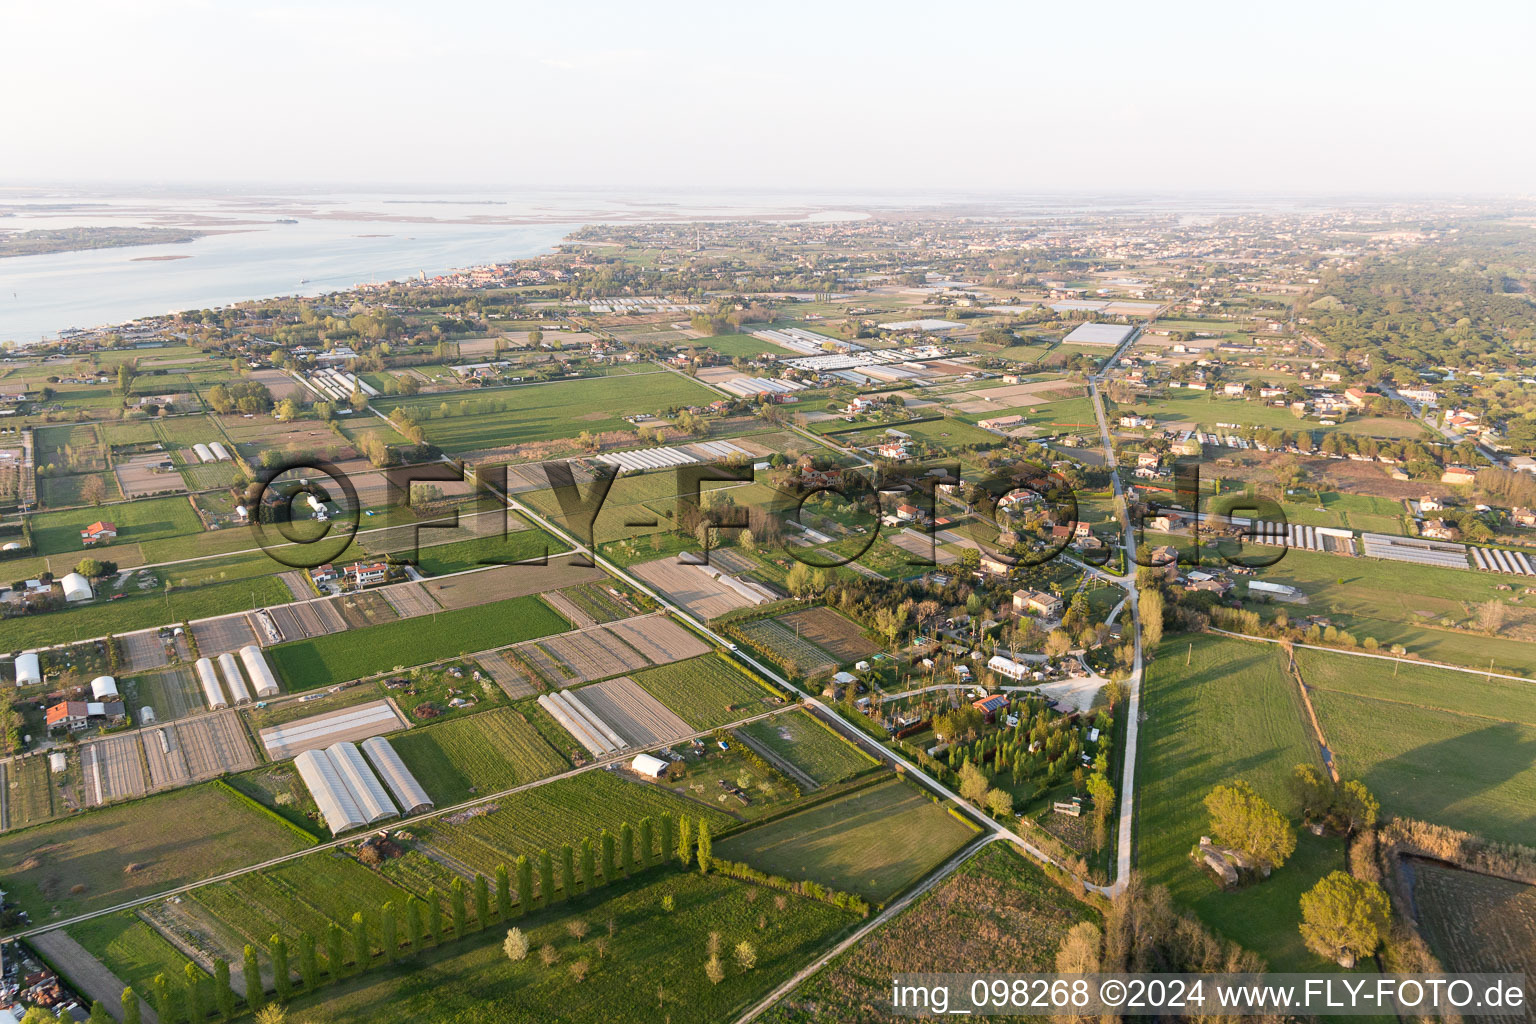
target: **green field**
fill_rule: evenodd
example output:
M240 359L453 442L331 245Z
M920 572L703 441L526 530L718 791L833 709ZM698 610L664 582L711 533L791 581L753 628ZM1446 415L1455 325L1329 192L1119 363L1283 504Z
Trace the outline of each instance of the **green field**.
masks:
M567 545L538 528L531 527L510 532L504 537L497 536L458 541L440 545L424 546L430 539L430 534L423 534L424 545L416 552L417 564L422 573L435 576L496 564L507 564L556 555L567 549Z
M1298 660L1341 776L1361 779L1382 802L1383 813L1411 817L1470 831L1497 841L1529 843L1532 837L1532 808L1536 806L1536 686L1421 666L1401 665L1394 676L1392 663L1312 651L1297 651Z
M942 883L801 985L790 999L780 1002L759 1019L768 1024L817 1024L822 1021L892 1024L913 1018L898 1016L886 1007L892 975L910 972L964 973L985 962L989 971L1027 973L1055 971L1055 954L1066 932L1080 920L1098 922L1099 914L1045 875L1038 866L1006 842L984 846Z
M520 854L534 855L545 848L556 854L564 843L577 847L584 838L596 841L603 829L616 833L625 821L638 830L641 818L669 813L709 822L717 833L732 823L732 817L701 803L681 800L661 788L624 779L604 771L591 771L538 786L496 801L492 810L456 825L437 820L414 823L412 831L434 850L489 877L499 863L511 863Z
M733 334L692 339L682 343L697 348L705 348L731 358L740 357L749 359L758 355L767 354L786 356L789 352L779 346L756 338L748 334Z
M678 374L660 372L585 379L478 392L466 398L436 396L377 400L373 405L386 413L402 405L416 417L431 442L451 453L578 436L583 431L632 430L624 417L637 413L660 413L677 406L706 405L716 397L713 392ZM574 409L591 411L573 414Z
M112 559L112 548L145 541L202 533L202 527L190 502L184 496L146 499L102 508L87 508L39 514L30 519L35 550L44 555L65 552L86 552L79 533L98 519L114 522L120 531L116 539L100 548L99 558Z
M29 911L34 923L44 923L53 915L68 916L102 908L304 848L310 844L284 824L265 815L212 782L90 812L83 815L0 836L0 877L4 877L9 900Z
M554 774L570 766L514 709L500 708L458 720L409 731L393 739L393 746L438 807L459 803L473 796L505 790L522 783Z
M67 927L66 933L110 968L113 974L142 997L152 996L154 976L163 973L172 983L173 991L182 989L185 984L185 967L191 961L157 931L131 911L102 916Z
M379 673L395 668L423 664L552 634L571 628L569 622L533 595L322 636L276 646L266 652L273 667L290 690L304 690Z
M1290 548L1276 565L1256 571L1258 579L1295 586L1309 597L1307 606L1273 605L1269 611L1283 609L1293 617L1303 614L1325 615L1340 629L1351 631L1359 640L1373 636L1383 648L1400 643L1410 652L1429 659L1487 669L1492 657L1495 671L1521 673L1536 672L1536 649L1528 641L1449 630L1438 626L1442 616L1460 624L1472 621L1478 605L1494 599L1508 600L1497 588L1504 580L1496 574L1362 558L1351 558Z
M808 712L802 710L752 723L741 728L742 732L802 770L822 786L846 779L876 765L875 760L835 734Z
M861 896L875 903L885 903L922 877L974 837L975 829L958 819L916 787L895 778L849 795L728 837L714 845L716 855L727 860L742 861L767 872L797 880L807 879Z
M322 940L331 922L350 928L352 913L361 912L372 921L383 903L393 901L397 907L403 906L407 893L378 873L362 865L342 850L322 852L266 870L196 889L185 899L203 910L230 934L225 937L235 949L249 942L265 949L273 934L283 934L295 951L298 934L305 931Z
M502 930L480 933L296 1002L289 1018L334 1024L360 1024L407 1019L424 1024L468 1024L473 1021L523 1022L559 1021L563 1024L624 1024L647 1019L674 1024L712 1024L733 1019L832 942L857 919L848 912L788 895L781 910L772 895L748 884L693 873L671 872L659 877L653 874L601 891L602 901L557 906L519 921L533 951L548 943L556 948L559 962L547 969L535 954L515 964L502 953ZM710 984L702 968L710 932L719 932L728 974L719 985ZM757 949L756 967L746 972L736 966L729 952L744 939ZM592 934L581 944L566 931L566 922L578 916L592 925ZM583 982L574 981L569 965L583 960L590 970ZM593 944L598 935L607 938L607 953L599 957ZM668 896L676 907L670 914L661 907Z
M768 695L767 691L722 656L705 655L692 659L631 674L636 683L678 715L693 729L702 730L724 725L765 709L763 701Z
M1304 948L1298 929L1300 896L1328 871L1345 867L1341 842L1319 838L1302 831L1294 857L1265 881L1227 893L1189 859L1189 852L1210 827L1202 801L1214 786L1240 777L1287 814L1295 814L1286 781L1298 762L1322 766L1317 745L1307 732L1299 691L1286 672L1282 652L1273 645L1202 635L1178 635L1164 640L1144 679L1136 824L1137 865L1148 883L1168 886L1177 902L1190 908L1212 929L1266 958L1272 970L1318 970L1327 965Z

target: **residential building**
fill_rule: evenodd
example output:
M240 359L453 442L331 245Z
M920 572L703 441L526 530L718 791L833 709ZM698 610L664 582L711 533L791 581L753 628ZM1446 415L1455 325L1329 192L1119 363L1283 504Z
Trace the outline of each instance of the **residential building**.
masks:
M1064 603L1061 598L1046 592L1024 589L1014 592L1012 598L1013 608L1016 613L1028 613L1051 619L1059 618L1064 609Z
M80 533L82 544L86 546L93 546L99 543L110 541L116 538L118 534L118 530L115 524L109 521L98 521L91 524Z

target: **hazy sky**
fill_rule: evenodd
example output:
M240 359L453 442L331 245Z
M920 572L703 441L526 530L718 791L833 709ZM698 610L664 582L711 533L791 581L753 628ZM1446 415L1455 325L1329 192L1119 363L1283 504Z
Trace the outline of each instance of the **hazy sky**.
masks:
M758 187L1536 192L1536 134L1530 122L1536 87L1536 2L1362 2L906 3L456 2L282 4L161 0L47 2L0 0L0 88L7 100L0 128L0 179L37 183L87 180Z

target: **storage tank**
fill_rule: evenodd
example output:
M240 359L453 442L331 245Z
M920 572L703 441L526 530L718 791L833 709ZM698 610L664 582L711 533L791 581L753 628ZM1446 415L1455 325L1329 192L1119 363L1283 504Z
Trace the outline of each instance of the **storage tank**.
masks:
M99 701L115 700L119 698L118 688L113 677L109 675L101 675L92 680L90 685L93 699Z
M192 447L201 462L207 463L216 461L209 446L203 443L197 443Z
M66 602L76 602L90 600L93 596L93 592L86 577L77 572L72 572L65 575L60 582Z
M267 664L260 648L253 644L241 648L239 654L251 681L255 696L259 698L265 698L277 695L280 691L277 681Z
M211 659L204 657L198 659L195 664L195 669L206 701L210 709L217 710L229 706L220 688Z
M247 703L251 700L250 693L241 675L239 667L234 656L227 651L218 655L217 661L228 694L232 702L237 705Z
M209 444L208 448L217 461L231 461L231 456L227 448L220 442L216 441Z
M16 685L21 686L34 685L42 682L43 678L39 656L36 652L26 652L17 656L15 663Z

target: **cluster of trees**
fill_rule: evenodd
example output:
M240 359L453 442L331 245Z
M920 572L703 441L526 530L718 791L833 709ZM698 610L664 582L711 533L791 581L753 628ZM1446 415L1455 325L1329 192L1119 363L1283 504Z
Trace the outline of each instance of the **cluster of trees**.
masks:
M1282 866L1295 850L1297 839L1293 828L1285 816L1260 796L1247 781L1235 780L1227 784L1217 786L1206 796L1204 803L1209 814L1211 835L1221 844L1245 853L1266 877L1272 869Z
M1322 822L1340 831L1351 833L1374 826L1379 816L1380 803L1360 780L1347 780L1337 784L1310 764L1299 764L1294 767L1290 781L1292 793L1306 822Z
M234 412L256 414L267 412L272 406L272 398L267 388L258 382L250 380L242 380L224 384L218 384L209 389L205 397L210 407L219 414Z

